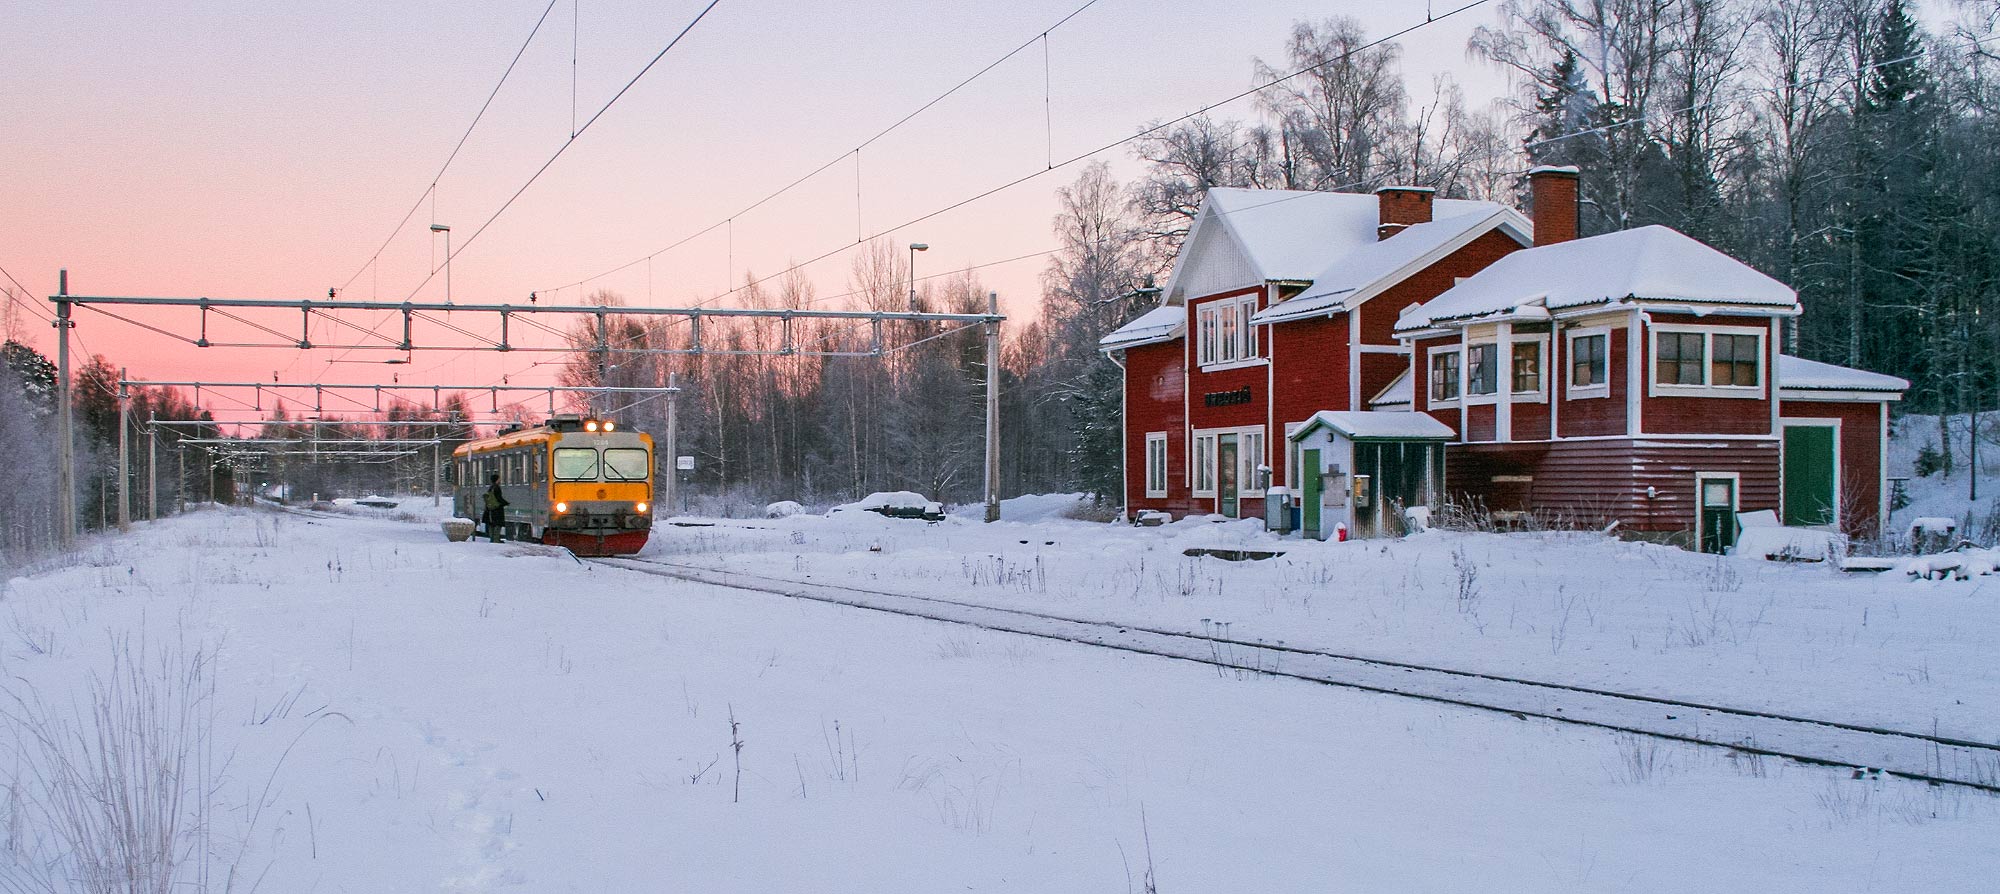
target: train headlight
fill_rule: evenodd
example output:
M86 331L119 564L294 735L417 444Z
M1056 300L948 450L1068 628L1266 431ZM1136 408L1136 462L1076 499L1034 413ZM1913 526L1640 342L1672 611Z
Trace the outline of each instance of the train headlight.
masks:
M557 502L555 505L555 511L559 514L566 513L568 509L566 502Z
M603 424L603 430L607 432L615 431L615 423L606 420Z
M640 514L645 514L648 510L648 504L642 501L635 504L635 511Z
M599 423L593 419L585 423L585 427L588 432L597 432L599 429Z

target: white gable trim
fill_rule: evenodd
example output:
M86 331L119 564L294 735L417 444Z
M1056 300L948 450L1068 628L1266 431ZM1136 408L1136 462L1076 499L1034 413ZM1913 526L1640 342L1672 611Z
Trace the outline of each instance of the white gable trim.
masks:
M1240 237L1228 223L1225 215L1205 199L1203 205L1192 224L1187 238L1183 241L1167 283L1163 303L1185 305L1188 300L1220 292L1262 284L1265 277ZM1218 239L1223 240L1222 249L1227 251L1251 274L1240 281L1232 280L1224 284L1205 284L1198 294L1184 294L1191 268L1201 252Z

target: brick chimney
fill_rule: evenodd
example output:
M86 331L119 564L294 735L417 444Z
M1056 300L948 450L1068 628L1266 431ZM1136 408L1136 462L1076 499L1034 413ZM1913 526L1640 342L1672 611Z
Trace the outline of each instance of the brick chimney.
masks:
M1433 207L1434 189L1427 187L1397 186L1384 186L1375 190L1379 207L1378 241L1389 238L1409 226L1431 222L1433 218Z
M1577 239L1579 222L1578 167L1542 165L1533 168L1529 173L1531 189L1531 209L1535 246L1541 246Z

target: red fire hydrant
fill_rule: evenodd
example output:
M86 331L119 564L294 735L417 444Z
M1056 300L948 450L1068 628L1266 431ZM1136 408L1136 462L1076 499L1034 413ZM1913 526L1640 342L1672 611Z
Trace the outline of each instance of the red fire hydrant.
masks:
M1336 528L1336 542L1347 542L1349 534L1348 529L1345 523L1337 523Z

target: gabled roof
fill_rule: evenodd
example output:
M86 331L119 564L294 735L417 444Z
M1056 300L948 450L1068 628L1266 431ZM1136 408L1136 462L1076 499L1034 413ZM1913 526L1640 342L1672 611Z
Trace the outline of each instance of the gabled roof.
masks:
M1696 240L1667 227L1649 226L1513 252L1429 302L1406 309L1398 322L1398 331L1418 330L1441 324L1521 314L1536 316L1572 308L1626 301L1739 306L1797 314L1797 294L1785 285Z
M1161 306L1144 313L1103 337L1099 344L1100 351L1120 350L1142 345L1169 341L1179 338L1183 333L1187 311L1178 306Z
M1514 210L1490 203L1464 203L1482 206L1479 210L1409 226L1387 239L1369 241L1340 255L1312 278L1312 285L1294 297L1262 310L1251 319L1254 324L1273 323L1349 310L1497 227L1506 230L1522 245L1532 244L1531 225Z
M1909 388L1910 382L1898 377L1780 354L1778 358L1776 383L1783 390L1831 391L1868 391L1901 393Z
M1356 248L1376 243L1380 209L1378 197L1368 194L1216 187L1208 190L1184 244L1191 247L1199 239L1225 236L1237 246L1258 281L1308 281L1324 272L1328 265ZM1450 218L1502 208L1497 203L1467 200L1437 199L1433 205L1434 218ZM1174 296L1185 265L1177 263L1166 294Z
M1389 385L1367 402L1366 406L1370 409L1385 408L1412 408L1414 393L1413 380L1409 368L1404 368Z
M1318 428L1327 427L1351 439L1428 440L1449 440L1457 436L1451 428L1427 414L1407 411L1318 411L1289 437L1290 441L1300 440Z

